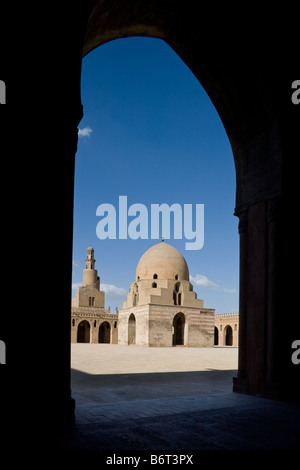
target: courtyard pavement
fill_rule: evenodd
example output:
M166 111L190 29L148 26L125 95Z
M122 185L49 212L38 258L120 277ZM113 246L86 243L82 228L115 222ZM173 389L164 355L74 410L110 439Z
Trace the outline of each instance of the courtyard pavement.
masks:
M101 344L71 344L72 366L72 395L76 401L76 428L60 438L59 447L63 450L139 451L218 450L300 450L300 408L296 405L240 394L232 393L232 378L236 376L238 349L233 347L197 348L154 348Z

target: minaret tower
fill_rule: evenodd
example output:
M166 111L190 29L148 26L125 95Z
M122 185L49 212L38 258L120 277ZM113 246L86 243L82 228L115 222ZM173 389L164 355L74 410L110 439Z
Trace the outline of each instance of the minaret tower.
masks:
M87 257L85 261L86 263L86 269L94 269L95 265L94 253L94 249L91 247L90 246L87 250Z
M83 270L83 286L93 286L99 290L100 288L100 279L97 275L97 270L95 270L95 264L94 253L94 249L90 246L87 250L87 257L85 261L86 265L86 269Z

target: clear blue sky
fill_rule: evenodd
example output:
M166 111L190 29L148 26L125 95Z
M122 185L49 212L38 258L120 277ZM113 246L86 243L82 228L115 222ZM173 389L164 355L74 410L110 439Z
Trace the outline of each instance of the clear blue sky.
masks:
M86 248L91 245L95 248L96 267L101 280L101 290L106 290L106 307L121 307L131 282L135 281L135 270L141 255L158 240L118 240L100 240L96 234L96 226L100 219L96 214L97 207L104 203L110 203L118 210L118 199L120 195L127 195L128 204L141 203L147 207L150 215L151 204L194 204L204 204L204 245L201 250L185 250L186 239L178 240L171 239L165 241L176 247L185 257L189 267L192 285L199 298L204 299L204 307L216 308L216 313L238 312L238 219L233 215L235 203L235 175L234 162L229 140L216 110L199 82L175 52L163 40L147 38L128 38L110 42L92 51L83 60L81 90L84 116L79 125L80 131L76 159L75 178L73 265L73 296L82 280L82 270L85 266Z

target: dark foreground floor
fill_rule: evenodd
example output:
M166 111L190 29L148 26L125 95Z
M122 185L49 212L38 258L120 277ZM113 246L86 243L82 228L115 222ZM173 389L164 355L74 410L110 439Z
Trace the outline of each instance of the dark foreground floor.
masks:
M107 451L109 455L118 450L135 451L148 450L152 451L207 450L293 450L300 449L300 406L231 392L233 371L223 371L147 374L132 374L96 376L89 376L73 370L73 394L76 400L76 426L73 431L61 437L57 448L64 450L98 450Z

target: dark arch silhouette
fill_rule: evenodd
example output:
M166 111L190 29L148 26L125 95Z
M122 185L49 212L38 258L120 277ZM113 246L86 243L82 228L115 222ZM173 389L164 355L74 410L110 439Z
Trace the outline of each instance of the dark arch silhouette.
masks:
M83 320L78 324L77 331L77 342L80 343L89 343L90 341L90 324L87 320Z
M106 321L105 321L101 323L99 327L99 343L110 343L110 339L111 329L110 323Z
M36 279L35 306L43 305L43 314L33 327L34 342L30 345L23 331L14 331L14 340L33 358L39 350L40 362L29 363L25 375L32 380L28 391L22 389L23 401L18 408L17 399L13 405L21 415L26 401L26 408L43 410L42 422L48 427L59 422L61 428L74 423L74 403L70 390L70 332L74 167L79 124L83 111L80 95L81 58L102 43L121 37L136 36L158 37L166 41L190 68L210 97L223 123L232 147L236 170L236 197L234 213L239 219L240 249L239 363L237 376L234 381L234 391L299 401L297 367L291 367L291 345L299 328L299 317L293 306L297 304L297 280L283 274L289 272L291 258L297 265L299 255L297 230L286 230L287 208L294 217L299 212L295 192L299 179L295 167L300 151L298 124L299 108L291 102L291 84L295 77L295 58L297 54L297 28L290 27L280 9L280 16L273 21L269 21L255 9L247 11L247 21L235 11L219 12L220 24L216 20L215 12L206 8L202 18L197 2L173 2L153 0L111 0L91 1L72 5L52 2L48 6L41 28L36 28L35 19L26 24L26 30L36 32L44 46L38 62L31 61L22 77L22 93L26 90L31 114L35 113L40 117L35 123L35 137L30 144L30 160L39 170L39 177L29 172L23 158L25 142L32 130L31 121L27 119L27 107L21 107L14 154L18 157L7 163L7 173L14 174L14 187L19 187L26 207L26 223L31 223L37 236L28 239L27 252L43 253L47 245L47 259L55 260L64 246L64 255L60 259L60 289L45 302L44 277ZM48 321L59 308L59 325L56 332L55 345L50 354L45 346L53 340ZM37 195L43 202L44 217L36 217L35 203ZM49 279L56 277L57 264L51 263ZM282 311L290 311L289 322L280 322ZM12 70L13 62L10 55L3 69ZM12 127L16 137L15 126L6 125L3 135ZM40 397L31 393L32 389L41 390ZM278 35L278 23L286 35ZM281 296L284 291L289 291L289 296ZM52 243L47 243L46 233Z
M227 325L224 329L224 345L228 346L232 346L233 344L233 331L231 326L229 325Z
M173 323L173 331L174 329L173 336L173 346L181 346L185 345L185 316L183 313L179 312L174 316Z
M214 330L214 345L218 345L219 343L219 332L217 327L215 325Z

